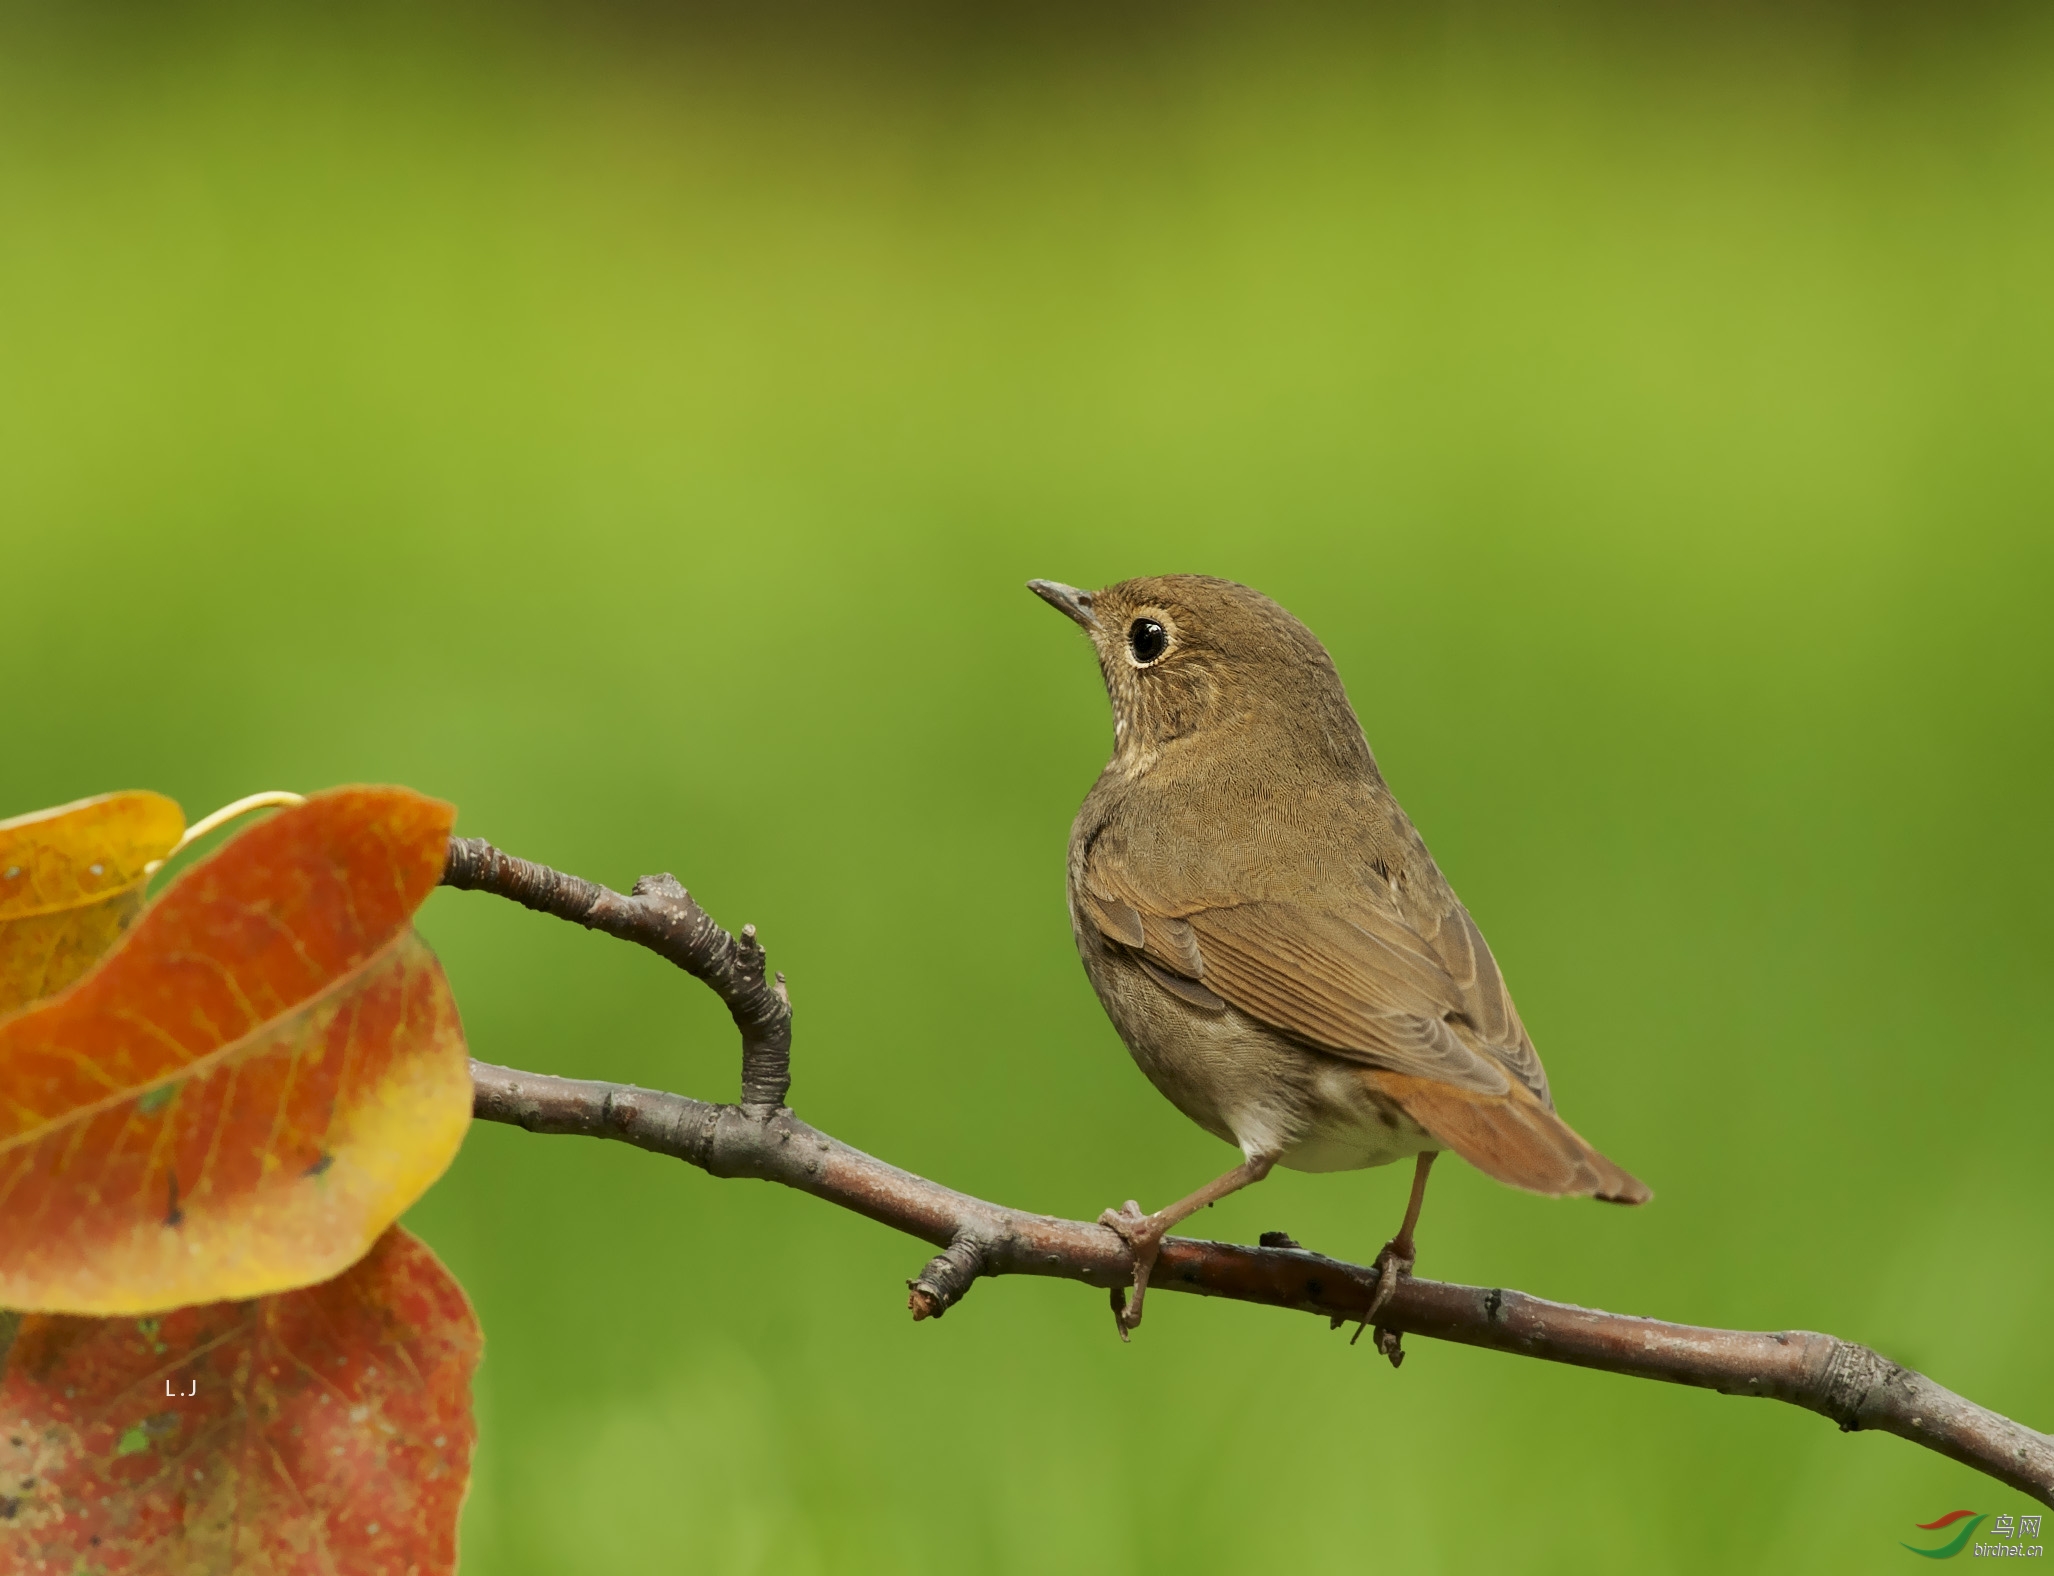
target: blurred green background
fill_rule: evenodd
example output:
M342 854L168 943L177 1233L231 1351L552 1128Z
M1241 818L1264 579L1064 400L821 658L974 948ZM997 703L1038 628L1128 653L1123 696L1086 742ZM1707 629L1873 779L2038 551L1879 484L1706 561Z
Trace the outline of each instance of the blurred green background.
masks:
M1071 950L1061 884L1068 821L1110 747L1107 712L1084 643L1021 583L1204 570L1268 590L1329 642L1388 776L1493 941L1573 1123L1657 1189L1642 1212L1534 1200L1447 1166L1423 1222L1421 1273L1711 1324L1822 1329L1865 1341L2028 1423L2054 1426L2048 791L2054 699L2054 19L2042 8L1801 6L981 11L131 7L0 10L0 815L125 785L170 791L195 815L254 788L397 780L458 802L463 831L613 884L672 869L726 922L757 921L797 1000L796 1109L845 1140L982 1196L1070 1215L1179 1195L1229 1159L1146 1086L1101 1016ZM902 1292L927 1250L811 1200L609 1146L482 1126L412 1219L470 1288L488 1334L467 1572L1894 1569L1914 1520L2028 1503L1930 1454L1797 1412L1417 1341L1401 1374L1313 1319L1165 1296L1124 1349L1097 1293L1055 1282L985 1282L942 1324L911 1324ZM718 1006L654 959L483 897L443 892L424 913L484 1059L731 1098L737 1047ZM1226 1238L1272 1229L1359 1260L1391 1231L1405 1176L1280 1176L1205 1218Z

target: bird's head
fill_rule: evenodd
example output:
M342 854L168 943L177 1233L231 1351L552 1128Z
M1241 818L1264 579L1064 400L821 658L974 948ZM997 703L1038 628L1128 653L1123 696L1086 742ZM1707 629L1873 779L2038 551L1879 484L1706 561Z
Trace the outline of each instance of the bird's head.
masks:
M1115 718L1115 766L1133 776L1149 770L1173 745L1232 733L1261 737L1270 748L1346 770L1374 769L1363 735L1329 655L1311 631L1269 597L1235 582L1195 574L1129 579L1093 592L1046 580L1029 581L1030 589L1082 627L1093 643Z

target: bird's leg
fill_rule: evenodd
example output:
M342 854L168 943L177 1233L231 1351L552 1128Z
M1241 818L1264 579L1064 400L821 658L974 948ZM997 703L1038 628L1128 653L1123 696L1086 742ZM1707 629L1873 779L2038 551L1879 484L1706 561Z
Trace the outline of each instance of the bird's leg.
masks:
M1267 1176L1275 1164L1272 1156L1255 1155L1185 1198L1153 1214L1143 1216L1137 1203L1130 1199L1120 1211L1104 1210L1099 1220L1129 1244L1134 1262L1133 1298L1129 1305L1121 1289L1113 1291L1113 1307L1120 1336L1125 1341L1140 1322L1145 1290L1162 1241L1171 1229L1200 1209Z
M1408 1204L1399 1232L1383 1246L1374 1262L1378 1275L1377 1284L1362 1318L1362 1325L1370 1325L1395 1289L1397 1278L1411 1275L1416 1259L1414 1233L1421 1211L1429 1173L1438 1151L1423 1151L1418 1156ZM1403 1360L1396 1332L1388 1332L1379 1327L1377 1337L1378 1349L1391 1359L1394 1367Z

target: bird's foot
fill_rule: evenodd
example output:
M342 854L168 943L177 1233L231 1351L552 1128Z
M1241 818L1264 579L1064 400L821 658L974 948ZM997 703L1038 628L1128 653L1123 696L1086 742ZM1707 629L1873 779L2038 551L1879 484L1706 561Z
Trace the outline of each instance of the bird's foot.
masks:
M1373 1321L1395 1291L1398 1279L1412 1275L1416 1260L1416 1253L1412 1243L1402 1238L1395 1238L1385 1244L1373 1262L1378 1273L1377 1282L1363 1317L1365 1324Z
M1128 1246L1134 1262L1133 1295L1130 1304L1125 1288L1115 1287L1111 1293L1111 1305L1121 1339L1126 1342L1141 1321L1147 1283L1167 1228L1157 1216L1143 1214L1135 1200L1128 1200L1121 1210L1106 1209L1099 1218L1099 1223L1114 1231Z
M1362 1329L1371 1326L1394 1292L1399 1278L1412 1275L1417 1256L1412 1243L1401 1236L1386 1243L1373 1263L1378 1275L1376 1285L1353 1340L1359 1339ZM1377 1350L1389 1360L1395 1369L1403 1362L1402 1333L1379 1324L1374 1324L1374 1339Z

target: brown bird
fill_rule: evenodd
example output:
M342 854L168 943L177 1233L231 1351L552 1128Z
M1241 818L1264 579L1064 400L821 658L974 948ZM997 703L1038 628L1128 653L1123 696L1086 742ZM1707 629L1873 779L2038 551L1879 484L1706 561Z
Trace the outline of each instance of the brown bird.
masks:
M1185 1116L1242 1151L1244 1162L1179 1202L1145 1216L1133 1200L1100 1218L1130 1245L1135 1266L1132 1303L1114 1295L1122 1337L1139 1324L1147 1281L1165 1234L1197 1210L1267 1175L1276 1165L1312 1172L1366 1168L1416 1156L1411 1195L1399 1232L1382 1248L1368 1323L1415 1261L1414 1237L1429 1169L1439 1150L1451 1149L1492 1178L1539 1194L1643 1203L1650 1190L1585 1142L1556 1115L1544 1070L1485 941L1384 781L1334 666L1321 642L1282 607L1247 586L1182 574L1125 581L1094 593L1039 579L1028 584L1092 638L1115 718L1115 752L1074 820L1067 896L1086 975L1143 1073ZM1396 1338L1379 1331L1379 1346L1396 1360Z

